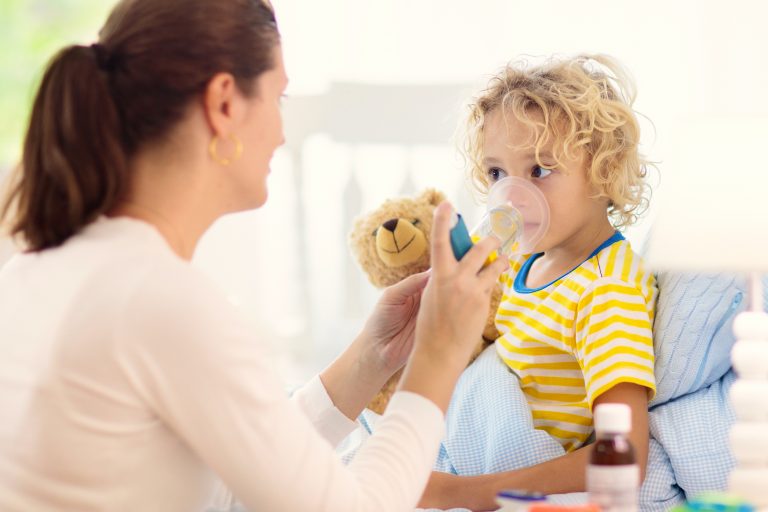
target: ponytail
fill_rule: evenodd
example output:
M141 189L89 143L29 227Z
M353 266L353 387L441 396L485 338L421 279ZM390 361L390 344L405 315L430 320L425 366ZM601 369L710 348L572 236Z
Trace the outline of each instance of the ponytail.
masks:
M0 221L8 222L11 236L21 236L28 250L37 251L58 246L84 226L113 207L127 186L126 156L122 140L120 118L110 90L108 69L103 54L103 47L71 46L60 51L49 64L35 98L24 143L21 170L0 210Z

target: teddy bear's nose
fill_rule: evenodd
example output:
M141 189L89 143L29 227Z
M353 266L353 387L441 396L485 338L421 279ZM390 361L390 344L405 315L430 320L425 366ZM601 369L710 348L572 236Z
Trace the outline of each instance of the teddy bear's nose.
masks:
M397 218L393 218L383 223L382 226L386 229L394 233L396 229L398 223L398 219Z

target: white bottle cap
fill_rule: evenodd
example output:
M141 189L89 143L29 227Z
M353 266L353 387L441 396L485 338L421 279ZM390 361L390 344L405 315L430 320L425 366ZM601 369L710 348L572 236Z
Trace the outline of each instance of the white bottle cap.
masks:
M617 404L610 403L599 405L595 408L594 413L595 431L599 433L604 433L625 434L631 432L631 410L629 406L625 404Z

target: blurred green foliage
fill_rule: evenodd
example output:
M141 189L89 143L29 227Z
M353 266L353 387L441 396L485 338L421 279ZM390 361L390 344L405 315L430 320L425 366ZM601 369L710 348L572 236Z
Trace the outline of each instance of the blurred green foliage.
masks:
M36 88L48 61L60 48L72 44L90 44L96 40L98 31L115 2L107 0L0 0L0 173L18 161L29 112Z

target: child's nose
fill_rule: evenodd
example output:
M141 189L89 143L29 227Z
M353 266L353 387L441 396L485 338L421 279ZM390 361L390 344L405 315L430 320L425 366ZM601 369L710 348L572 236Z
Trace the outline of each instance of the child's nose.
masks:
M528 195L520 191L516 190L512 190L509 195L509 199L512 203L512 204L518 208L525 208L529 202Z

